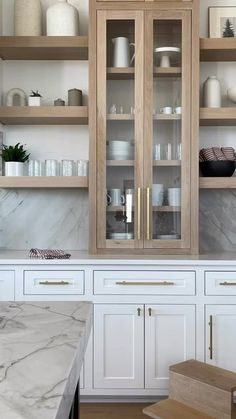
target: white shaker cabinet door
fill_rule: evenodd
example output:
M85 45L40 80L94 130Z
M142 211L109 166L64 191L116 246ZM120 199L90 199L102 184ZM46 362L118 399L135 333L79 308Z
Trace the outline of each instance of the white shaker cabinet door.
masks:
M236 337L236 305L206 305L206 344L205 348L206 354L206 362L210 364L236 372L236 359L235 355Z
M0 301L13 301L15 298L14 293L15 295L14 286L14 271L0 271Z
M154 388L167 391L169 386L169 366L182 361L195 358L195 305L146 305L146 311L145 334L145 388Z
M94 387L98 389L135 389L144 388L144 305L130 305L122 304L118 305L104 304L96 304L94 308Z

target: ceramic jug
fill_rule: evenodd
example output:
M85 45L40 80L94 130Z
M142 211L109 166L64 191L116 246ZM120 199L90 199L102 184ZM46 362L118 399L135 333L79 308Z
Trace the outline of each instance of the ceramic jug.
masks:
M131 46L135 47L135 43L129 43L129 42L128 38L124 37L118 37L111 40L114 46L113 61L113 66L116 67L130 67L130 66L133 62L135 57L135 53L133 56L131 60L130 59L130 48Z
M79 35L79 14L77 9L73 6L66 1L68 0L57 0L57 3L53 5L47 9L47 36L75 36Z
M209 108L216 108L221 107L221 86L220 82L215 76L211 76L205 81L203 89L204 97L204 107Z
M14 9L14 32L16 36L42 36L42 15L41 0L15 0Z

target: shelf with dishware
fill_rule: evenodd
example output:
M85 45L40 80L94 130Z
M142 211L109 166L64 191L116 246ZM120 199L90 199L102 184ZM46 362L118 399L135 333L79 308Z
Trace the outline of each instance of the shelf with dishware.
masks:
M233 37L228 37L226 38L202 38L200 41L200 60L203 62L231 62L236 61L236 39Z
M12 189L14 188L18 189L19 188L34 188L32 189L39 188L45 189L52 188L88 188L88 177L71 176L65 177L60 176L56 177L57 176L45 177L24 176L22 177L18 176L12 177L4 176L0 176L0 188Z
M219 108L201 108L200 111L200 125L203 126L235 126L236 124L236 107L223 107Z
M120 67L122 68L114 67L109 67L107 70L107 76L108 80L125 80L134 79L135 71L134 67ZM182 73L182 71L181 67L172 67L166 68L158 67L154 67L153 73L154 77L181 77Z
M181 166L181 160L154 160L153 162L153 166L158 167L170 167Z
M29 106L19 107L21 106L16 106L10 107L0 107L0 122L4 125L88 125L88 110L87 106L37 106L33 107Z
M4 60L88 60L88 36L0 36L0 58Z
M132 114L125 114L119 113L121 114L108 114L107 116L107 120L114 121L125 121L134 120L134 115Z

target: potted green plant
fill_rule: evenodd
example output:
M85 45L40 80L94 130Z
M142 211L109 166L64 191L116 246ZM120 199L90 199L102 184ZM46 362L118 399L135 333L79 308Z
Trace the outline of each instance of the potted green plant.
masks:
M34 91L32 90L30 95L28 99L28 106L41 106L41 100L42 96L37 89L37 91Z
M20 143L18 143L14 146L9 146L3 145L2 156L3 160L5 163L5 176L23 176L24 174L24 163L28 161L30 154L27 154L27 150L25 150L23 145L20 145Z

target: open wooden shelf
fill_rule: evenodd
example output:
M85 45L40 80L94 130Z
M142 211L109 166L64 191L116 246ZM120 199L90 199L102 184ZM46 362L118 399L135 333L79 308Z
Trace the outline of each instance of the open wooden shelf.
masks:
M127 67L123 68L109 67L107 70L107 78L111 80L123 80L134 79L135 70L134 67ZM154 67L154 69L153 73L154 77L180 77L182 73L182 71L180 67L172 67L168 68Z
M236 177L200 177L199 181L200 187L200 189L236 189Z
M200 41L200 60L203 62L229 62L236 61L236 38L202 38Z
M226 108L201 108L200 111L200 125L203 126L235 126L236 124L236 107L234 108L230 108L224 107Z
M180 114L156 114L154 115L153 116L153 120L164 121L173 121L180 120L182 119L182 115Z
M70 177L31 177L27 176L21 177L10 177L0 176L0 188L41 188L45 189L50 188L88 188L88 177L80 177L76 176Z
M4 125L88 125L88 108L85 106L80 107L74 106L56 107L52 106L30 107L24 106L26 107L0 107L0 122Z
M49 36L42 36L38 37L34 36L21 37L9 36L0 36L0 57L4 60L88 60L88 37L84 36L63 36L59 37Z

